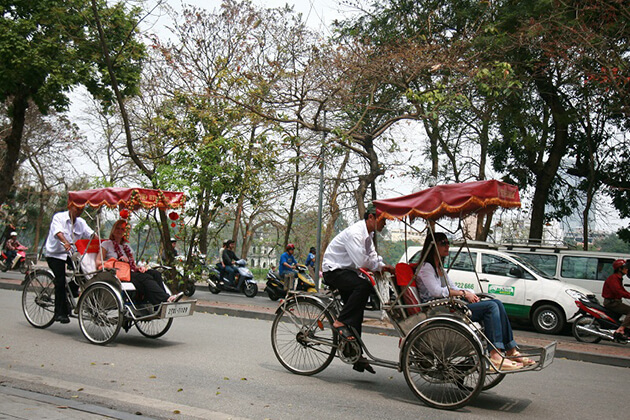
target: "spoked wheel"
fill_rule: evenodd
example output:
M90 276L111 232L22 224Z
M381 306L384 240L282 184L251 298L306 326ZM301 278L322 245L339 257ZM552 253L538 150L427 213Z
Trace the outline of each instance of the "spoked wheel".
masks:
M136 321L135 325L139 332L146 337L151 338L158 338L164 335L170 328L173 322L173 318L165 318L163 319L158 319L143 321Z
M22 294L22 306L23 312L28 322L36 328L46 328L53 324L54 320L55 295L54 290L54 279L47 271L37 271L28 276L25 282Z
M277 314L273 322L271 331L272 347L277 358L286 369L294 373L302 375L312 375L322 371L331 363L334 358L338 339L332 328L333 320L331 316L322 305L314 301L299 298L286 304L283 310Z
M492 374L491 369L487 369L483 384L482 391L486 391L496 386L505 378L506 374L500 373L493 373Z
M586 327L596 329L598 328L593 317L583 315L578 317L573 324L572 329L573 336L580 342L593 343L597 343L601 341L601 337L591 334L583 330L579 327Z
M122 303L108 286L103 284L93 284L82 295L79 305L79 325L84 336L92 343L104 345L112 341L118 334L121 328L123 322L122 307Z
M463 407L475 398L483 388L486 370L481 351L469 332L457 325L445 322L439 322L413 332L407 341L403 352L402 367L406 381L416 396L429 406L442 409L457 409Z

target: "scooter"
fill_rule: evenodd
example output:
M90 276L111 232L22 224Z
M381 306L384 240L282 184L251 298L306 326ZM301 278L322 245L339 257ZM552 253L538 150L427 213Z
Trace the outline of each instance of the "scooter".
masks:
M265 291L271 300L275 301L286 296L286 292L284 288L284 282L280 277L278 273L270 269L267 274L266 280L267 279ZM302 264L296 264L296 278L294 282L294 289L296 290L310 292L317 292L314 282L310 275L306 266Z
M243 293L248 297L254 298L258 292L258 286L256 281L254 280L252 272L246 267L246 262L245 258L240 260L236 261L237 269L235 276L234 284L239 285L239 279L244 279L240 288L238 288L230 283L225 274L220 263L215 267L210 267L210 271L206 280L211 293L216 294L220 293L222 291L228 291L232 292Z
M620 315L607 309L594 297L579 296L575 302L578 307L578 311L573 317L577 317L572 327L572 331L573 335L578 341L590 343L598 343L603 339L625 344L629 341L627 338L614 334L620 325Z
M9 270L19 270L22 275L26 273L28 268L26 261L26 252L27 247L21 247L17 250L17 254L12 262L11 267L8 266L7 261L7 256L4 250L1 254L0 259L0 269L3 273Z

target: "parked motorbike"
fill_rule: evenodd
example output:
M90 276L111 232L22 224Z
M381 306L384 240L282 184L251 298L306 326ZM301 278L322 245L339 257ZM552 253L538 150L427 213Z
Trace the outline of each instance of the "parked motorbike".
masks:
M267 274L266 280L267 279L265 291L271 300L275 301L286 296L286 293L284 287L284 282L280 277L278 273L270 269ZM310 292L317 292L317 290L314 282L310 275L306 266L301 264L296 264L296 278L294 282L294 289L296 290Z
M576 300L575 302L578 308L578 312L573 316L578 318L576 318L572 328L573 335L578 341L590 343L598 343L603 339L623 343L627 343L629 339L623 338L615 337L614 333L620 326L620 315L607 309L593 296L589 297L583 295L581 296L575 296Z
M19 270L22 274L26 273L28 267L26 261L26 252L27 247L20 247L17 252L17 254L12 262L11 267L8 266L6 251L2 251L0 258L0 269L3 273L9 270Z
M234 286L230 283L220 263L215 267L210 267L210 271L206 280L211 293L216 294L220 293L222 291L228 291L232 292L243 293L248 297L254 298L258 291L258 286L256 281L254 280L252 272L246 267L246 262L245 258L237 261L236 260L237 270L235 274ZM237 287L240 279L244 279L240 288Z

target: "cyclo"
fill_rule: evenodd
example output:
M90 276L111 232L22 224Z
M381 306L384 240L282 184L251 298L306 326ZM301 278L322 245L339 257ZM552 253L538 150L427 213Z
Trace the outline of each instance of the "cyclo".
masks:
M416 396L429 406L444 409L458 409L469 403L481 392L497 385L509 374L543 369L553 361L556 345L556 341L544 347L520 346L523 355L531 359L536 363L518 370L502 371L490 362L488 347L492 345L485 335L482 327L470 319L471 314L464 301L454 297L420 303L412 283L413 269L408 263L398 263L395 277L380 276L361 270L377 291L394 289L393 296L378 294L382 307L399 337L399 356L397 361L384 360L371 354L363 340L355 333L356 341L349 341L340 337L332 326L343 304L339 293L335 289L326 293L312 294L292 292L277 310L271 332L272 347L277 358L284 367L295 374L312 375L321 372L337 357L347 364L355 364L364 352L370 364L402 371L408 385ZM492 212L498 207L510 208L521 206L517 187L496 181L480 181L467 183L436 186L407 196L373 202L382 217L401 220L407 227L417 218L426 220L426 235L434 236L434 227L438 220L446 217L459 220L457 230L462 230L462 220L469 215Z
M66 293L70 303L71 317L77 317L83 335L92 343L104 345L115 339L122 327L127 332L134 325L142 335L151 338L161 337L169 330L175 317L193 315L197 300L164 303L154 306L146 302L130 281L120 281L113 269L96 270L95 263L96 253L100 252L101 239L93 238L76 241L70 254L71 265L66 284ZM82 208L88 206L97 209L97 232L100 232L101 212L102 207L119 208L123 211L136 210L142 208L147 210L184 208L185 200L184 193L138 188L104 188L91 190L69 192L68 202ZM47 328L54 323L54 275L50 269L36 268L28 272L23 282L22 305L23 312L28 322L36 328ZM168 287L164 283L165 291L170 294Z

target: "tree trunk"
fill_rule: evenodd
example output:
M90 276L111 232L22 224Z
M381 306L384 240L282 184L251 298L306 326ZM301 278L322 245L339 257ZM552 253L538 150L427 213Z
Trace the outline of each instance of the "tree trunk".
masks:
M11 121L11 128L9 134L3 139L6 144L6 149L4 159L0 173L0 178L3 182L0 182L0 205L5 202L14 184L14 174L18 167L18 162L21 148L22 138L24 128L26 111L28 107L28 98L24 95L18 95L12 98L9 114Z

